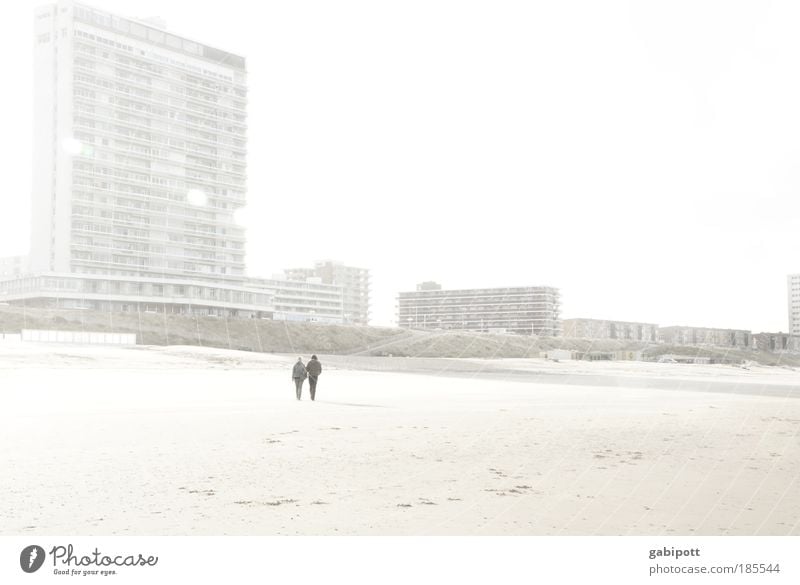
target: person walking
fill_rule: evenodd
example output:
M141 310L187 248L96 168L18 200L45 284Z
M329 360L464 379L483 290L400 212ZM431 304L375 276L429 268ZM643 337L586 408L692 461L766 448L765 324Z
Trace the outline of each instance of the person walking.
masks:
M322 367L316 355L312 355L311 360L307 363L306 368L307 371L310 389L311 401L315 400L316 389L318 378L322 371Z
M301 400L301 396L303 383L307 375L307 371L305 366L302 361L302 357L298 357L297 361L294 365L292 373L292 377L295 383L296 389L296 394L297 400Z

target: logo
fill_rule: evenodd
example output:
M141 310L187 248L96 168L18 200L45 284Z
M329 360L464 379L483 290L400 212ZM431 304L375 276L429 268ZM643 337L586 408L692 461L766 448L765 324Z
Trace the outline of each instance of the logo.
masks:
M27 573L33 573L40 569L45 560L45 552L43 548L37 545L30 545L23 549L20 555L20 565L22 570Z

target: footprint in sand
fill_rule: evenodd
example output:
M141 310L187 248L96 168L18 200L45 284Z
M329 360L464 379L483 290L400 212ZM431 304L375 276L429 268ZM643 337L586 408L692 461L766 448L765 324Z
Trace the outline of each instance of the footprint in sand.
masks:
M188 490L188 493L193 494L200 494L208 496L212 496L216 495L216 494L215 490Z
M263 502L264 505L273 506L279 506L285 504L290 504L295 503L299 500L291 499L279 499L281 500Z
M250 500L243 500L235 501L234 504L248 506L250 507L255 506L270 506L274 507L279 506L284 504L288 504L297 503L299 500L291 499L277 499L279 500L261 502Z

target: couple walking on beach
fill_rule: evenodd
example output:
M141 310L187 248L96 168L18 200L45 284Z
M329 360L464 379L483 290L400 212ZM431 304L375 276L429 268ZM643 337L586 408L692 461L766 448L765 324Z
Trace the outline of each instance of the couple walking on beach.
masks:
M295 383L297 400L301 400L302 387L305 379L308 377L311 400L315 400L316 389L318 378L322 370L321 364L318 360L316 355L312 355L308 363L304 365L300 356L293 368L292 376Z

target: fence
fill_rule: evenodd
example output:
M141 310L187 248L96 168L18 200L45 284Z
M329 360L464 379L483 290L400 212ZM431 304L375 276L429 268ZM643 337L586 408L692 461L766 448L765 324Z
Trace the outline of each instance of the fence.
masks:
M23 329L21 333L22 341L37 342L60 343L91 344L116 345L136 345L136 334L128 333L81 332L75 331L64 331Z

